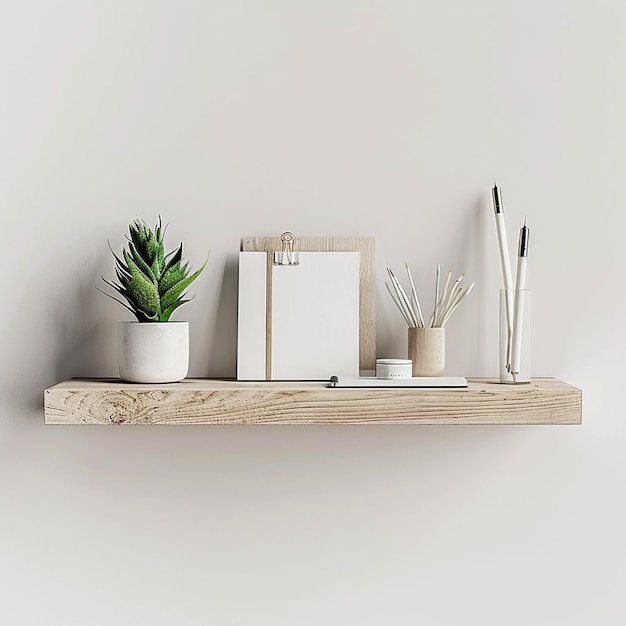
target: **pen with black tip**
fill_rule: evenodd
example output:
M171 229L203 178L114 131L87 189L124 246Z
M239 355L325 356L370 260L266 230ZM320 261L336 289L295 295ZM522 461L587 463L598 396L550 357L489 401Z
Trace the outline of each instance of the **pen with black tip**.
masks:
M524 303L529 236L529 229L526 225L526 217L523 225L520 230L519 239L517 269L515 289L513 323L511 357L511 368L510 372L515 383L520 371L523 317L524 313Z
M505 293L506 303L507 324L508 328L507 339L506 364L507 371L510 371L511 355L512 321L513 323L513 286L512 275L504 217L502 198L500 190L494 179L494 186L492 190L492 196L498 243Z

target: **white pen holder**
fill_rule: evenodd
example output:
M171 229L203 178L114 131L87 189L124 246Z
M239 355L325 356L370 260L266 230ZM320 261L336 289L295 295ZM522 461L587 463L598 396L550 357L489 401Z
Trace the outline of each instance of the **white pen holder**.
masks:
M513 376L508 370L507 366L512 356L513 313L515 297L515 290L500 289L499 294L499 377L500 383L530 383L530 369L531 357L530 353L531 343L531 293L529 289L520 290L524 299L523 314L521 325L521 339L520 348L519 371L514 380Z

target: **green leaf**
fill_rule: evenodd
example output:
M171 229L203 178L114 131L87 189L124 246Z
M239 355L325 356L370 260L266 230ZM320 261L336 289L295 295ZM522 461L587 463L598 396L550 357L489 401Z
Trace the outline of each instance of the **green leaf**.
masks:
M130 292L125 288L114 283L106 283L112 287L128 302L129 306L128 308L132 311L139 321L144 321L145 313L141 309L137 302L134 299L131 292ZM127 306L119 300L116 300L125 306Z
M167 256L173 255L167 262L165 267L164 272L167 272L167 270L180 262L182 258L183 245L181 243L178 249L175 253L173 252Z
M151 269L153 274L155 278L156 283L158 284L162 278L163 265L160 259L160 255L157 255L152 264Z
M158 217L159 219L158 223L155 228L156 232L156 236L157 242L160 246L163 242L165 230L165 229L162 228L162 222L160 214Z
M122 283L131 295L140 310L149 318L153 318L159 315L161 311L160 300L157 286L141 272L128 253L124 250L124 258L131 272L131 279L126 281L126 284Z
M147 234L145 224L142 220L136 220L129 226L130 238L131 240L141 253L145 254L147 247Z
M151 271L141 259L140 259L138 264L133 256L135 255L131 256L126 250L123 250L123 256L125 261L129 268L132 279L133 271L136 271L142 274L145 278L151 282L153 282L153 276ZM133 245L132 243L128 245L132 252Z
M132 242L128 244L133 259L138 267L146 277L150 280L156 285L158 281L157 280L152 269L143 258L142 258Z
M181 296L181 295L201 273L208 262L208 257L201 268L191 275L180 281L170 288L161 298L161 310L164 311L177 301Z
M161 222L161 217L159 214L159 221L156 230L156 238L158 246L156 255L152 264L153 272L158 282L161 278L164 271L165 263L165 250L163 240L165 231L162 227Z
M173 286L186 278L187 275L178 264L165 271L159 283L159 292L162 296Z
M189 301L191 299L182 299L177 301L169 307L162 312L159 321L164 322L169 321L171 314L179 307L183 304Z
M152 264L155 258L157 257L160 245L157 241L155 233L150 229L148 229L148 238L146 246L146 259L149 264Z
M101 277L103 282L115 290L127 300L128 304L97 287L95 288L108 297L117 302L132 313L139 322L157 321L156 316L148 317L145 312L139 309L129 293L122 287Z
M159 275L163 272L165 265L165 255L164 246L161 245L158 252L156 260L158 263L159 271Z
M142 220L137 219L129 226L130 239L140 256L146 263L147 265L152 266L154 262L163 252L163 237L159 217L159 223L155 226L156 232L152 229Z
M116 254L113 250L110 244L110 242L107 242L109 246L109 248L116 262L116 271L118 268L120 269L124 272L130 276L130 272L122 260Z
M130 280L131 276L130 272L126 273L122 272L119 267L116 267L116 275L120 283L124 283L125 281Z
M96 289L106 296L110 298L121 305L135 315L139 321L141 321L138 316L136 311L130 307L122 301L108 293L97 287L96 288ZM102 277L105 283L110 284L106 280Z

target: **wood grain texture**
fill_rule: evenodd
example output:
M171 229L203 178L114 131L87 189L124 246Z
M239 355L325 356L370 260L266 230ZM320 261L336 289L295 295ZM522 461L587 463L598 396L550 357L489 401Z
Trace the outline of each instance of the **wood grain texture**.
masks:
M46 390L44 394L45 424L52 424L301 424L582 424L582 391L554 378L536 378L529 384L516 386L498 383L496 379L470 379L468 389L329 389L324 383L244 382L203 379L188 379L178 383L156 385L123 383L117 380L79 379L63 382Z
M359 314L360 324L360 370L375 370L376 353L375 338L376 325L375 320L375 237L295 237L294 250L304 252L361 252L360 263ZM241 241L241 250L254 252L269 251L279 251L283 247L279 237L244 237Z
M442 376L445 368L445 328L422 328L408 327L408 357L412 362L412 375L415 377Z

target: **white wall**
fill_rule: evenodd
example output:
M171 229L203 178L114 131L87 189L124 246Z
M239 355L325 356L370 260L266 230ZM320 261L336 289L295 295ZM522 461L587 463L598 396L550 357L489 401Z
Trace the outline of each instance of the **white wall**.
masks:
M626 6L622 1L391 1L25 1L0 3L0 175L3 361L0 391L0 624L14 625L195 624L244 625L383 624L576 625L625 623L626 517L623 504L626 468L623 392L626 296L623 286L624 196ZM497 293L500 283L489 191L495 175L503 190L511 239L526 213L532 230L533 374L556 376L584 389L583 427L451 427L84 428L43 426L42 390L69 376L116 375L113 335L124 310L94 290L101 274L113 276L107 238L119 249L128 222L139 215L153 223L160 212L170 224L169 245L184 241L186 256L198 267L211 249L210 263L196 285L197 298L178 313L193 324L192 376L223 376L235 373L237 251L241 235L276 235L288 228L301 235L375 235L380 286L386 264L399 268L408 259L426 290L438 262L479 281L476 291L448 325L449 373L494 376L497 366ZM402 355L405 330L386 293L378 289L378 355Z

